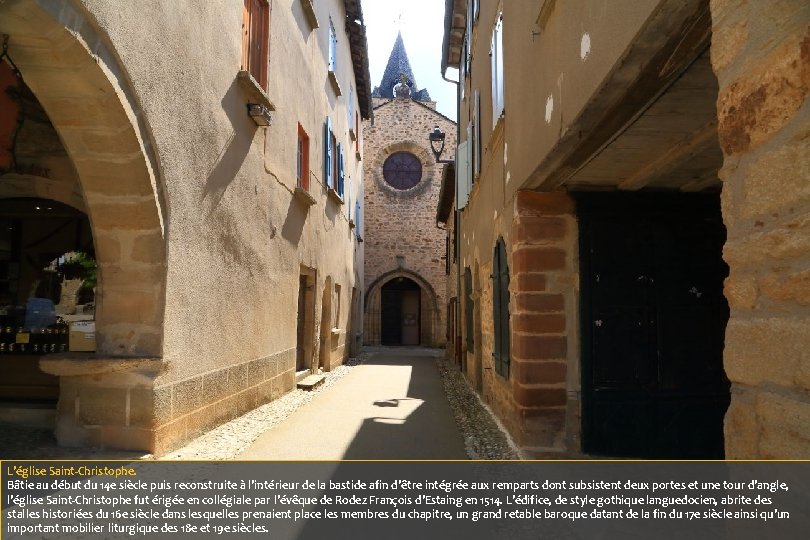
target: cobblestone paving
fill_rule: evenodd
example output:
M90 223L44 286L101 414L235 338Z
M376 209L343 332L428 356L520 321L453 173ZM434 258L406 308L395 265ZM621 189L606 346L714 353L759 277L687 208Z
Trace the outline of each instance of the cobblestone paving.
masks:
M471 459L490 460L513 460L520 459L517 449L497 420L468 383L457 367L443 358L436 359L450 405L454 413L456 421L464 437L466 452Z

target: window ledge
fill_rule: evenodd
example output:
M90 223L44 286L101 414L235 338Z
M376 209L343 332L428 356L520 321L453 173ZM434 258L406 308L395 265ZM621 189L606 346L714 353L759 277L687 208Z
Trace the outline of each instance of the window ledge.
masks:
M265 91L258 83L252 75L247 71L242 70L237 73L237 79L243 89L249 93L251 98L256 102L263 105L272 111L277 110Z
M316 16L313 5L311 0L301 0L301 4L305 15L310 25L312 30L319 28L319 22Z
M331 329L331 333L333 337L336 337L344 333L344 331L340 328L339 328L336 327Z
M335 92L336 96L342 96L342 91L338 81L336 73L330 69L328 72L328 77L331 84Z
M349 134L350 138L352 141L356 141L357 137L355 132L353 128L350 128L349 130Z
M355 228L355 224L354 220L350 218L348 224L350 229L354 229Z
M337 191L330 187L326 189L328 189L328 195L331 199L340 204L344 204L344 202L343 198L339 195Z
M356 151L356 158L358 161L362 161L362 155L360 151Z
M41 370L46 373L59 376L78 376L97 375L132 371L145 369L159 373L165 369L166 365L161 358L141 357L117 357L94 353L59 353L45 356L40 359L39 364Z
M294 196L300 201L308 206L316 205L316 200L309 192L300 186L296 186L294 192Z

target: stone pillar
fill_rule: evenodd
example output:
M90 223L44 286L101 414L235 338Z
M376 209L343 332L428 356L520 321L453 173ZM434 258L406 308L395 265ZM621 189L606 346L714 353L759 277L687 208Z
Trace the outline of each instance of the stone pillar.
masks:
M530 453L557 453L566 450L566 421L568 405L567 389L569 353L577 349L572 329L576 328L575 297L572 285L575 281L577 244L573 201L564 193L518 192L515 202L515 211L511 236L511 350L512 354L511 375L516 413L519 423L519 433L515 434L519 446L530 448Z
M732 312L726 333L724 358L725 370L732 383L731 403L725 419L726 458L807 458L810 451L810 303L810 105L807 98L810 88L810 5L804 0L761 2L746 0L712 0L712 64L719 81L718 114L718 137L724 153L722 207L729 237L723 254L731 269L724 289Z

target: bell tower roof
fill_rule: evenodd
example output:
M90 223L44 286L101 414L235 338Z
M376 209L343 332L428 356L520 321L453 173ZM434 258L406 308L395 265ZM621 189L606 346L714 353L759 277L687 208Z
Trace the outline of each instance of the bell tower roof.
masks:
M394 97L394 87L399 83L406 84L411 90L410 95L412 99L420 101L429 101L430 97L426 89L418 90L415 79L404 44L401 33L399 31L393 47L381 81L380 85L375 88L372 94L375 97L388 98L390 99Z

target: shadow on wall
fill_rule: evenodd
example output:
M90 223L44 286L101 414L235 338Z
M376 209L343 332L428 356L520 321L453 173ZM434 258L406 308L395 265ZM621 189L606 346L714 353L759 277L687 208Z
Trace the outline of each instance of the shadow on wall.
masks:
M208 175L203 198L209 214L218 206L225 192L240 170L251 147L257 128L247 115L246 106L249 100L244 92L240 90L235 76L233 81L221 101L221 105L229 120L233 129L232 135L219 154L218 159Z
M284 223L282 227L281 234L284 239L297 246L301 238L309 211L309 207L304 205L295 197L291 197Z

